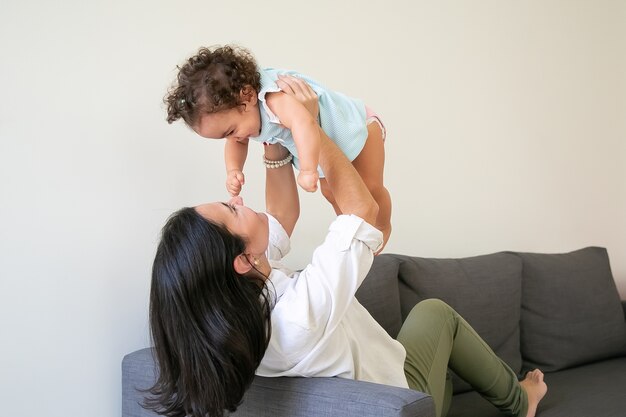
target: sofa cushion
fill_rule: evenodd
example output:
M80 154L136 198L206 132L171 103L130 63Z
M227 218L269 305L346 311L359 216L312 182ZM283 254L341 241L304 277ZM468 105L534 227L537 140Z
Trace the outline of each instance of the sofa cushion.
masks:
M537 416L544 417L616 417L625 415L626 405L626 396L623 391L626 386L626 357L598 362L545 375L545 381L548 387L548 393L540 403L537 412ZM498 411L492 404L475 392L459 394L453 397L451 407L447 417L507 417Z
M589 247L568 253L556 254L518 253L523 261L521 347L525 369L539 368L547 372L559 370L585 363L626 354L626 327L620 300L612 275L606 248Z
M520 337L521 274L522 262L517 256L507 253L494 253L494 254L458 259L439 259L412 257L403 255L394 255L400 260L399 277L401 284L402 315L404 319L416 303L426 298L437 298L446 302L471 324L477 332L502 359L517 373L521 370ZM461 382L459 378L453 377L455 393L467 390L469 386Z

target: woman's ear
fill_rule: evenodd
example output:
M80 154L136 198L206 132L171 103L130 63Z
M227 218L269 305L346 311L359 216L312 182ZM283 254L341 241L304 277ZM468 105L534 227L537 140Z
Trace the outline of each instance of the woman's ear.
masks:
M241 89L240 94L240 101L242 105L244 105L246 110L248 110L250 106L256 105L258 100L256 91L251 85L246 85Z
M249 272L252 268L252 266L248 260L247 256L244 254L240 254L235 258L233 262L233 266L235 270L238 274L243 275Z

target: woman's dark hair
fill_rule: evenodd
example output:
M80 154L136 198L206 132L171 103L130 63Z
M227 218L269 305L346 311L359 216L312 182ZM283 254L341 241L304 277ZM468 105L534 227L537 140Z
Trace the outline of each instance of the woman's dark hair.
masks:
M176 82L165 97L164 102L167 106L167 120L169 124L181 118L190 126L194 126L198 122L200 115L233 108L241 103L240 94L245 87L251 87L257 93L260 89L260 75L254 58L250 52L240 47L228 45L222 47L200 48L196 55L190 57L182 67L178 67L179 71Z
M153 265L150 298L149 320L159 374L155 385L147 391L153 395L145 400L143 406L165 416L222 417L225 411L234 411L241 402L244 392L248 389L267 347L270 334L270 307L264 280L240 275L234 270L233 259L245 251L245 241L240 237L232 234L224 226L210 222L191 208L183 208L171 216L164 227Z

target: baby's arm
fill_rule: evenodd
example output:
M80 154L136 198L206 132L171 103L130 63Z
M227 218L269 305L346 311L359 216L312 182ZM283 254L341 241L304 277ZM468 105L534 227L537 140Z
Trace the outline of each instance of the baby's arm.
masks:
M297 181L300 186L307 191L312 192L317 190L318 175L317 168L319 160L320 140L320 136L319 127L316 121L303 104L299 102L296 98L282 92L266 94L267 103L270 108L278 117L283 125L291 130L298 153L300 164L300 170Z
M224 149L226 171L227 171L226 187L229 193L233 196L238 196L245 182L245 178L243 172L243 168L247 157L248 149L248 139L239 140L226 139L225 150Z

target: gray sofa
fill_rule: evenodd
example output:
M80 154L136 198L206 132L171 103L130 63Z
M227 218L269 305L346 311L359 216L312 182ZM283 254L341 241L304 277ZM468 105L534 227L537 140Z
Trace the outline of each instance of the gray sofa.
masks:
M469 321L500 357L521 375L527 370L537 367L543 369L549 389L537 412L540 417L626 417L626 301L620 301L612 275L606 250L597 246L562 254L548 254L505 252L460 259L431 259L402 255L384 254L377 257L369 274L356 297L393 337L397 334L404 318L416 303L427 298L439 298L451 305ZM313 416L400 416L435 417L432 399L426 394L406 389L336 378L265 378L257 377L234 416L308 417ZM140 407L144 394L137 390L152 386L156 368L148 348L127 355L123 360L123 417L156 416ZM453 374L455 393L448 417L494 417L503 415Z

